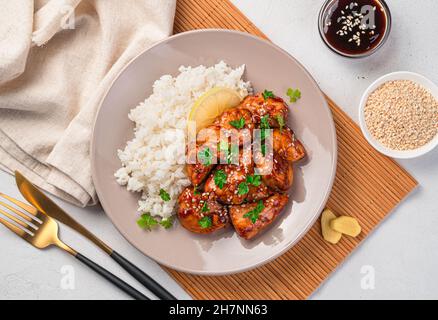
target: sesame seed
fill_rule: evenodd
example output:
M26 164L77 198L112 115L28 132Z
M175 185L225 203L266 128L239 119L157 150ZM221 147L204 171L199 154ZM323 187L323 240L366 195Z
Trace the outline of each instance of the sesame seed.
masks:
M425 145L433 139L438 133L438 102L427 89L416 83L408 80L389 81L383 85L371 94L367 102L365 109L365 119L367 127L373 137L388 148L395 150L413 150Z

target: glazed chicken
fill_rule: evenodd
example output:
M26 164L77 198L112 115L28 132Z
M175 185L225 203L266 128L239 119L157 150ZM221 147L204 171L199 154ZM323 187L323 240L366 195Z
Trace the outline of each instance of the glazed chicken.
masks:
M254 96L248 96L241 104L240 108L244 108L248 110L252 113L253 117L252 118L254 123L260 123L262 118L268 116L270 128L280 128L279 118L283 123L287 123L288 115L289 110L283 99L275 97L273 98L269 98L265 100L264 96L261 93Z
M262 180L268 187L277 192L285 192L289 190L292 186L293 182L293 163L282 158L279 154L274 152L272 161L266 158L262 158L261 163L257 164L257 168L262 174Z
M196 137L196 141L198 145L202 145L206 143L211 144L218 143L220 140L221 134L221 130L222 128L218 125L213 125L203 129L198 132Z
M245 154L241 149L239 159L239 164L219 165L206 181L204 190L207 192L214 192L218 197L218 199L221 203L230 205L235 204L241 204L247 201L253 202L265 198L269 196L269 190L263 182L257 183L257 186L251 183L247 183L248 177L254 177L254 166L253 159L251 154ZM225 178L222 185L216 181L221 173ZM243 183L248 189L244 192L239 192L240 187Z
M231 222L239 236L247 240L252 239L268 227L280 214L290 199L286 193L292 187L294 171L293 164L306 156L305 149L292 130L286 126L288 115L288 107L282 99L275 97L265 98L263 94L246 97L239 106L227 110L214 120L211 126L200 132L197 137L195 151L188 152L188 156L195 156L197 163L187 165L187 173L194 187L186 188L179 197L179 205L178 216L183 226L191 232L207 234L226 227ZM265 143L272 132L272 147L259 150L243 150L248 144L243 144L248 138L251 143L254 129L274 129L264 135ZM231 148L234 147L234 155L238 155L237 160L232 155ZM230 134L224 136L224 131Z
M282 130L278 129L273 130L273 148L274 152L287 161L296 162L304 158L306 154L305 150L301 142L297 140L293 131L289 128L283 128Z
M188 187L180 194L178 201L179 204L178 215L179 220L184 227L191 232L203 234L210 233L226 227L229 223L228 209L216 201L216 195L213 193L198 192L194 187Z
M193 185L197 186L201 185L215 167L216 159L212 159L217 149L212 145L205 145L207 146L200 147L198 146L188 153L188 159L193 159L197 162L194 164L188 164L186 167L186 171L189 178Z
M237 233L243 238L249 240L253 238L262 230L269 226L276 218L287 204L289 197L285 194L276 194L266 199L255 203L230 206L230 213L231 221Z
M255 125L253 121L253 117L251 112L245 108L242 107L238 108L233 108L226 111L221 115L214 121L214 126L218 126L227 131L231 132L231 134L236 134L239 138L239 145L242 146L245 141L251 141L252 136Z

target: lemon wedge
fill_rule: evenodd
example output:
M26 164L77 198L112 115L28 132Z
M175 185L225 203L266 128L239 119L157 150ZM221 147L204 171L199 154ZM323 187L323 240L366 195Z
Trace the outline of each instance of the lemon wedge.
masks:
M189 115L188 120L196 123L197 132L211 125L214 120L226 110L236 106L242 101L242 98L238 92L228 88L220 87L216 87L211 89L197 99L192 108Z

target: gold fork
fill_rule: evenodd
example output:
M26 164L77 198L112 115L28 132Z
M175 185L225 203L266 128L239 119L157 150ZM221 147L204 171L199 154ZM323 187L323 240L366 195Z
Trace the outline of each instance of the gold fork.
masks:
M135 299L142 300L149 300L148 298L125 282L114 275L102 267L87 258L60 240L58 236L58 226L57 222L48 216L40 212L35 208L4 194L0 193L0 197L7 200L9 204L0 200L0 222L6 227L35 247L39 249L44 249L54 245L70 254L125 292ZM16 205L24 211L19 210L10 204Z

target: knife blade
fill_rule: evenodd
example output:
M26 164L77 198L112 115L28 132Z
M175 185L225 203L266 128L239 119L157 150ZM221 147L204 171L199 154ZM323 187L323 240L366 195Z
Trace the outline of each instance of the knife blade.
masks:
M20 172L16 171L15 173L16 183L23 197L40 211L68 226L75 230L91 241L108 254L110 255L114 252L111 248L75 220L54 202L43 193L24 177Z
M91 241L104 251L130 274L160 299L169 300L178 300L163 287L153 279L125 258L112 249L88 230L75 220L67 213L22 175L19 171L15 171L16 183L21 193L25 199L40 211L68 226L75 230Z

